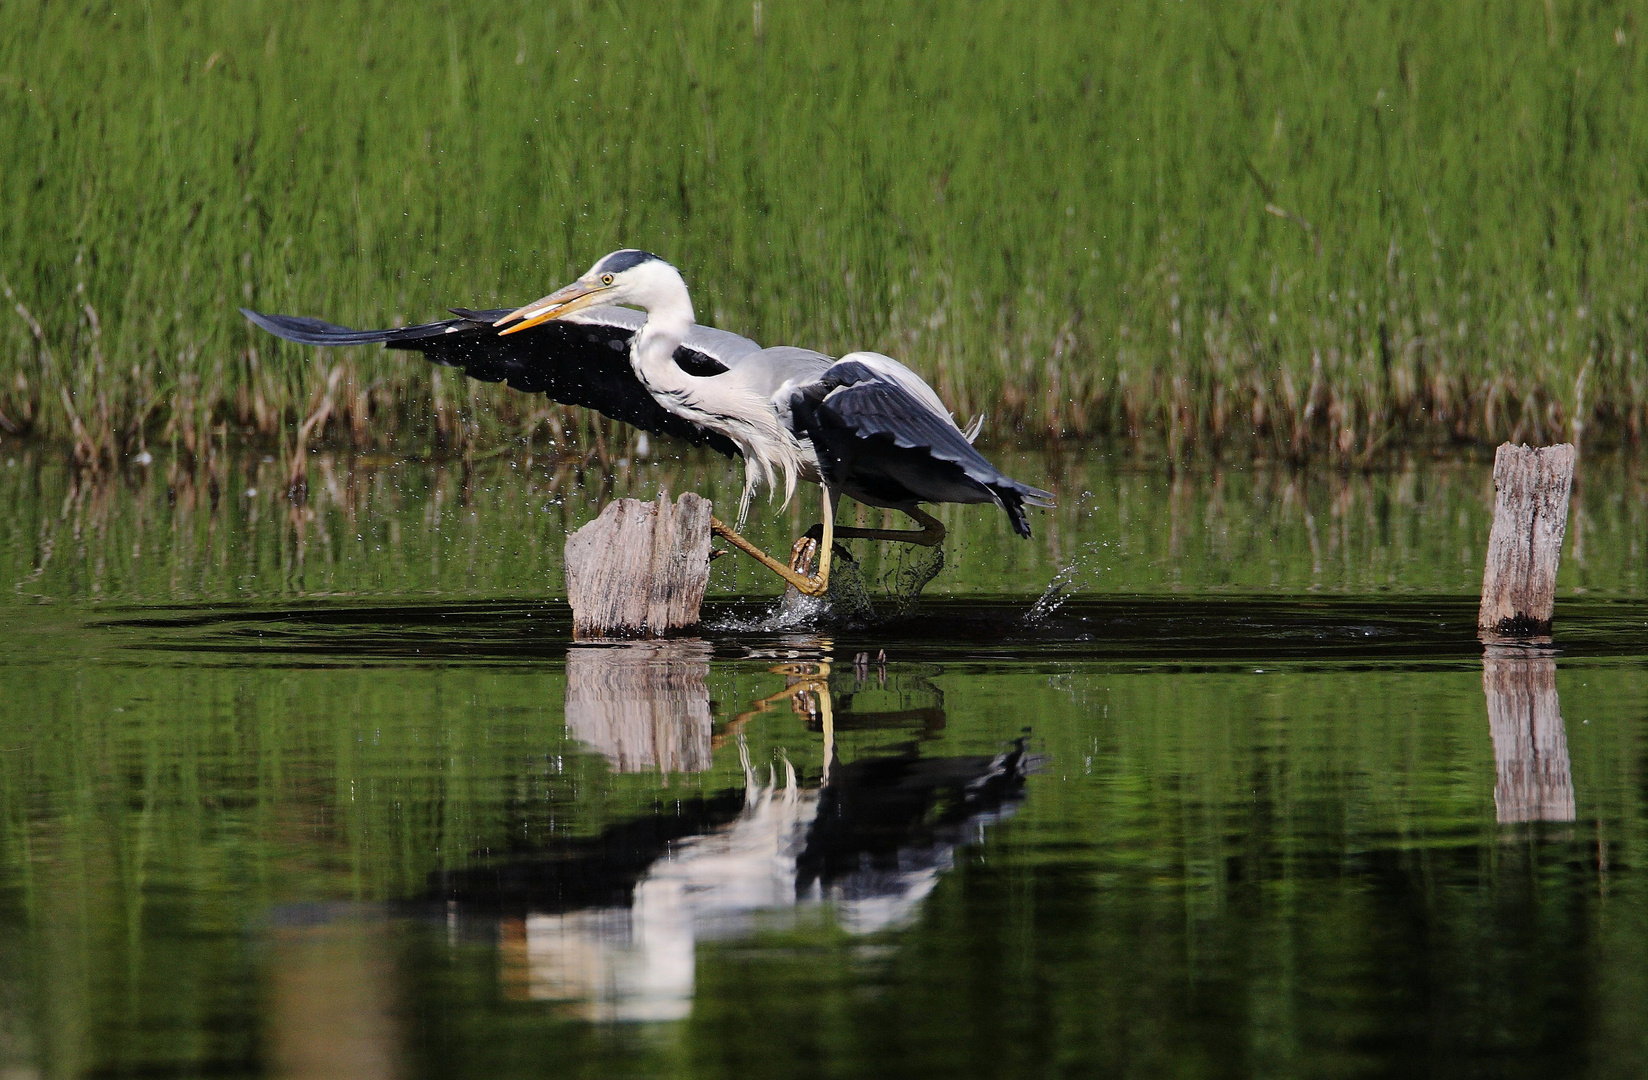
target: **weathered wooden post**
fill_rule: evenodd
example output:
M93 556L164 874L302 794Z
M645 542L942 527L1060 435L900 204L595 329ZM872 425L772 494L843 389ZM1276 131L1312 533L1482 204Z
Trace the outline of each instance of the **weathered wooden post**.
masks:
M1489 636L1534 636L1550 632L1556 583L1575 461L1575 448L1571 443L1537 449L1502 443L1496 452L1494 474L1496 501L1479 610L1478 631Z
M697 625L709 571L711 502L697 495L686 492L672 505L662 491L656 503L624 498L606 506L596 519L566 538L565 565L568 598L573 611L574 639L613 637L656 637Z

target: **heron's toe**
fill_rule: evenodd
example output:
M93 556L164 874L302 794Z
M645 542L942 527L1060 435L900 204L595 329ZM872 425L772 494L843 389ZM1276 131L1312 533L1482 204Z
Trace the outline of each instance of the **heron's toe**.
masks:
M813 565L819 548L819 542L806 534L796 540L792 546L791 556L789 565L792 570L804 574L811 574Z

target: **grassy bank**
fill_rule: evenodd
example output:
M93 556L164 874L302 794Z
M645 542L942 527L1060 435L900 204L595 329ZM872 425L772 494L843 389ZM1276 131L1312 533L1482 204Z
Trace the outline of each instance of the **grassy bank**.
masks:
M531 432L587 437L580 417L374 351L318 356L250 332L233 310L239 303L372 325L428 318L448 304L503 304L538 296L620 243L657 249L686 270L702 319L769 341L890 351L926 374L960 412L989 411L996 436L1120 434L1182 450L1193 444L1350 459L1419 440L1639 439L1648 425L1648 27L1632 4L1515 3L951 4L590 4L62 5L21 0L0 43L0 431L72 440L91 458L163 441L189 448L238 430L275 439L327 405L326 436L365 445L407 436L473 444Z

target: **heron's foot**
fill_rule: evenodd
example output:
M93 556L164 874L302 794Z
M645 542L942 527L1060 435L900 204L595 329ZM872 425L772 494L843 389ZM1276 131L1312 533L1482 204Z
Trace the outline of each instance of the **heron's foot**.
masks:
M797 585L797 589L809 597L823 597L827 591L827 580L818 573L819 556L821 550L820 541L804 536L797 539L792 546L790 566L791 570L816 586L816 591Z
M812 572L802 568L796 561L796 556L804 544L811 543L815 548L822 538L822 525L816 524L799 538L792 546L791 568L804 572ZM840 543L832 543L833 558L856 563L855 559L850 550ZM813 565L809 561L808 566Z
M828 571L814 575L800 572L772 557L712 515L711 520L712 532L724 538L734 547L750 556L777 574L804 595L817 598L825 596L828 591ZM796 551L792 548L792 562L796 557ZM814 542L813 547L815 552L818 545Z
M813 575L813 570L819 546L819 538L804 534L793 543L789 563L789 567L795 572L809 576Z

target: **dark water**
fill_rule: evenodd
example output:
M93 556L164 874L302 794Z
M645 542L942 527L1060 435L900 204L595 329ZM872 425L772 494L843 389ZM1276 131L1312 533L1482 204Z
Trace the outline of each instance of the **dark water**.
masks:
M1097 458L1017 463L1026 476L1055 475L1066 505L1022 546L981 510L958 514L950 564L915 605L901 608L867 555L875 618L780 625L766 580L727 571L699 638L652 645L573 645L554 564L563 528L586 517L595 499L520 461L470 473L435 465L341 463L303 509L272 496L255 460L206 478L138 474L95 485L31 460L11 466L0 550L0 903L0 1076L360 1076L1638 1076L1648 1069L1648 622L1642 475L1624 461L1582 471L1553 649L1485 653L1471 629L1488 510L1478 465L1428 465L1352 477L1258 471L1167 475ZM645 470L611 486L649 494Z

